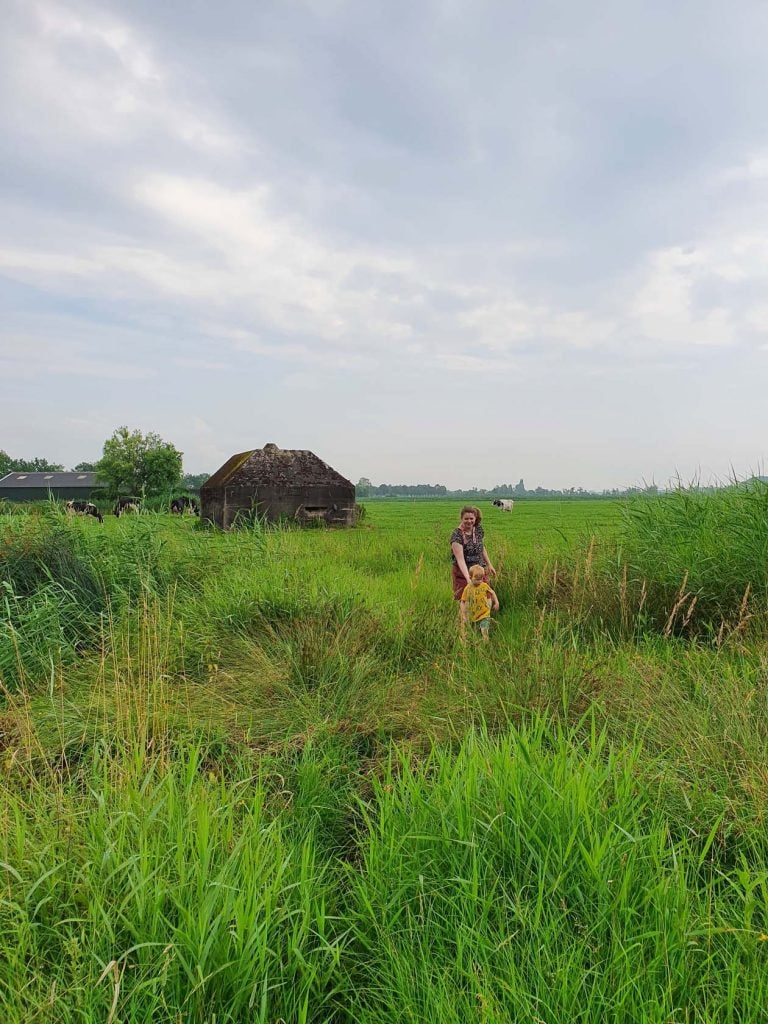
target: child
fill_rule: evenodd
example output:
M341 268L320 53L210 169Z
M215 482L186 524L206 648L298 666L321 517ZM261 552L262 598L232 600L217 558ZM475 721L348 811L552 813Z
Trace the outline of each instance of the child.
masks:
M492 607L494 611L498 611L499 605L497 596L484 579L484 568L479 565L474 565L469 569L470 581L461 593L460 608L461 636L464 640L467 617L472 625L482 634L484 641L488 641L489 637L490 613Z

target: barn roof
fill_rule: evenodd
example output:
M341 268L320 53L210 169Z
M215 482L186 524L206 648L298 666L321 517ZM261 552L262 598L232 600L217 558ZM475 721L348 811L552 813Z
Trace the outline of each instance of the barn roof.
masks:
M0 479L0 489L7 488L17 489L21 488L40 489L74 488L93 489L97 486L96 472L10 472Z
M248 481L291 486L334 483L352 486L351 482L309 450L281 449L271 442L260 449L255 449L234 455L202 485L201 491L219 487L232 482L242 468L248 466Z

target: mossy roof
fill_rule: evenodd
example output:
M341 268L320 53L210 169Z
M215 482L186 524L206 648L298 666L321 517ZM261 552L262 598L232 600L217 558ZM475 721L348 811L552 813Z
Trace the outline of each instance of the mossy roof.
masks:
M248 469L242 482L292 486L332 484L354 486L348 480L309 450L281 449L272 443L263 448L250 450L231 456L203 485L201 490L210 490L236 482L241 470Z

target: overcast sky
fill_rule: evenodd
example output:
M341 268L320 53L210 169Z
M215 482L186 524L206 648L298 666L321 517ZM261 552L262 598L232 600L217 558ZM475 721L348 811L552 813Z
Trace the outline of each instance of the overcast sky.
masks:
M601 487L764 470L768 450L768 81L768 6L763 1L431 0L162 0L0 0L0 446L16 457L43 456L66 465L99 457L104 441L118 425L156 431L184 451L185 471L214 471L230 454L269 443L311 449L351 479L488 486L524 478L527 485Z

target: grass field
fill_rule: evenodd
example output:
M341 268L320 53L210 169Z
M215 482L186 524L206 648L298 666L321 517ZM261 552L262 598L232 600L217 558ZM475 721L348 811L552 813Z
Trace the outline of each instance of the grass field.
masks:
M510 515L483 505L487 546L499 570L500 608L488 647L460 643L449 585L448 540L460 502L372 500L354 531L252 529L226 535L199 529L194 520L155 515L69 522L54 509L0 517L0 764L0 873L0 1014L8 1022L383 1022L758 1022L768 1018L767 700L765 497L759 493L639 503L520 501Z

